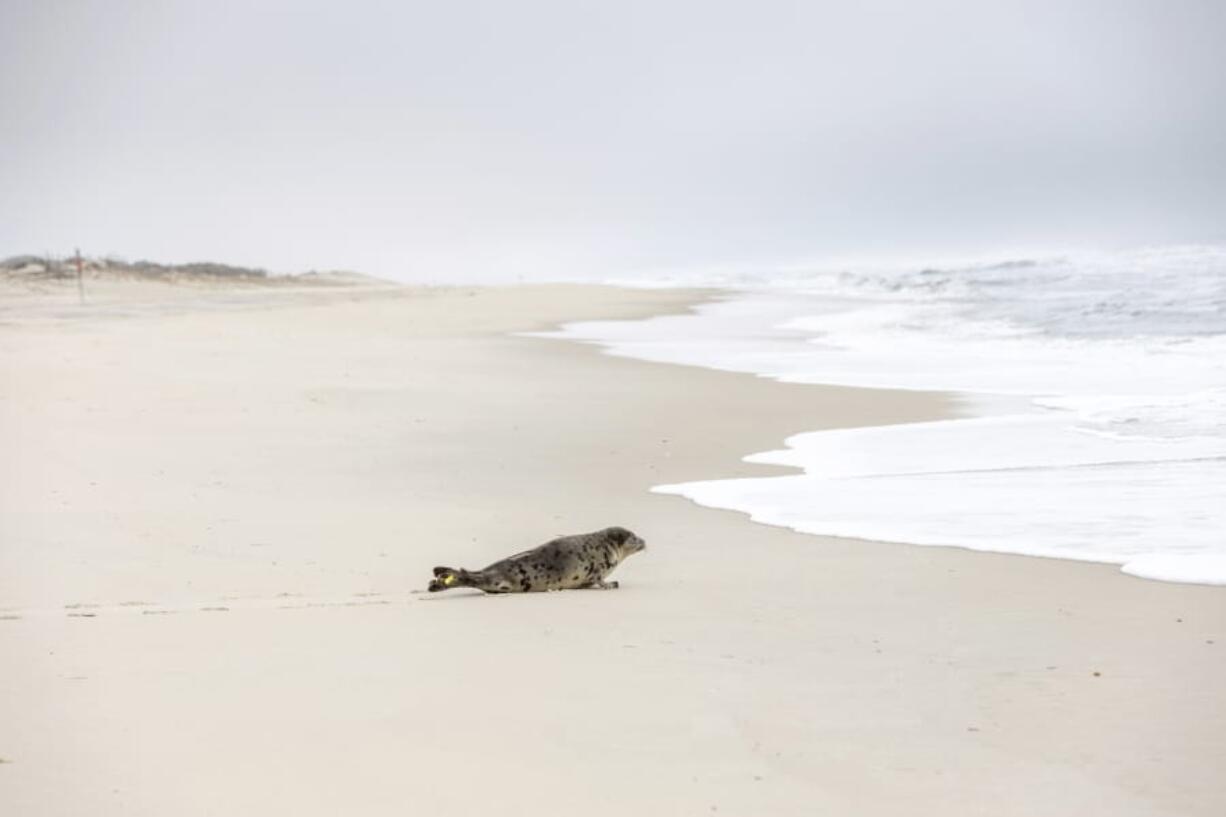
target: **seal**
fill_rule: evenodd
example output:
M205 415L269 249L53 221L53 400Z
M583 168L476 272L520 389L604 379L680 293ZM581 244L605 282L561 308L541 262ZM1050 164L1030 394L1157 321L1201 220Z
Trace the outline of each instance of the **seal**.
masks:
M428 591L435 592L458 587L471 587L493 594L520 592L538 592L569 589L616 589L619 583L605 580L615 567L627 557L644 549L645 541L623 527L610 527L595 532L557 538L537 547L494 563L479 571L438 567L433 570L435 578L429 583Z

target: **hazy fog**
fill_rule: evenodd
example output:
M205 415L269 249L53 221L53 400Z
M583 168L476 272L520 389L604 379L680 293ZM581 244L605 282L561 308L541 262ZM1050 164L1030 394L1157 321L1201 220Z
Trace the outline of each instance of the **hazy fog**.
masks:
M208 259L288 271L342 267L408 279L591 277L656 268L775 264L835 257L1028 251L1034 248L1223 240L1226 227L1226 2L806 2L669 0L383 3L64 2L0 0L0 256L30 251L110 253L168 261Z

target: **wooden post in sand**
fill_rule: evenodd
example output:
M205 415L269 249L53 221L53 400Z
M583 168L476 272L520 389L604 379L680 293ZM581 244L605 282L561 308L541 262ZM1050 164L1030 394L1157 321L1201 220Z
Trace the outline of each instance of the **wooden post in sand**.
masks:
M77 272L78 282L79 303L83 305L84 303L83 276L83 264L79 248L75 248L75 263Z

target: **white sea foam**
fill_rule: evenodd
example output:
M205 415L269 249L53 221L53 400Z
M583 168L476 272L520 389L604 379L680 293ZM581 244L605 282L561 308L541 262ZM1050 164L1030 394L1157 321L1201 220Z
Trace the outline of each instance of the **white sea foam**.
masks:
M699 277L669 283L737 286L739 294L700 307L692 314L637 321L571 324L557 335L603 344L613 354L764 375L785 381L961 392L973 416L953 421L801 434L786 441L787 449L752 455L749 460L795 466L804 473L793 476L696 482L655 489L688 497L700 504L743 511L760 521L806 532L1116 563L1130 574L1163 580L1226 584L1226 248L1195 247L939 269L807 270Z

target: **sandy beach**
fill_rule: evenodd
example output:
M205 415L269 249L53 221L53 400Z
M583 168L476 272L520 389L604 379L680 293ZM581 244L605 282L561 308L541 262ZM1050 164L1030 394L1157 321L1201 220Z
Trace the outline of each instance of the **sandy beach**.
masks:
M559 285L464 289L359 285L297 290L202 290L95 283L83 308L74 289L0 292L0 813L15 816L196 815L930 815L1176 817L1226 814L1226 590L1132 579L1111 566L805 536L648 491L653 485L785 471L739 461L800 431L942 418L959 407L943 394L780 384L763 378L610 357L591 346L516 335L573 320L632 318L683 310L715 293ZM621 589L487 597L474 592L422 593L436 563L476 568L554 537L614 525L633 528L649 545L615 572Z

